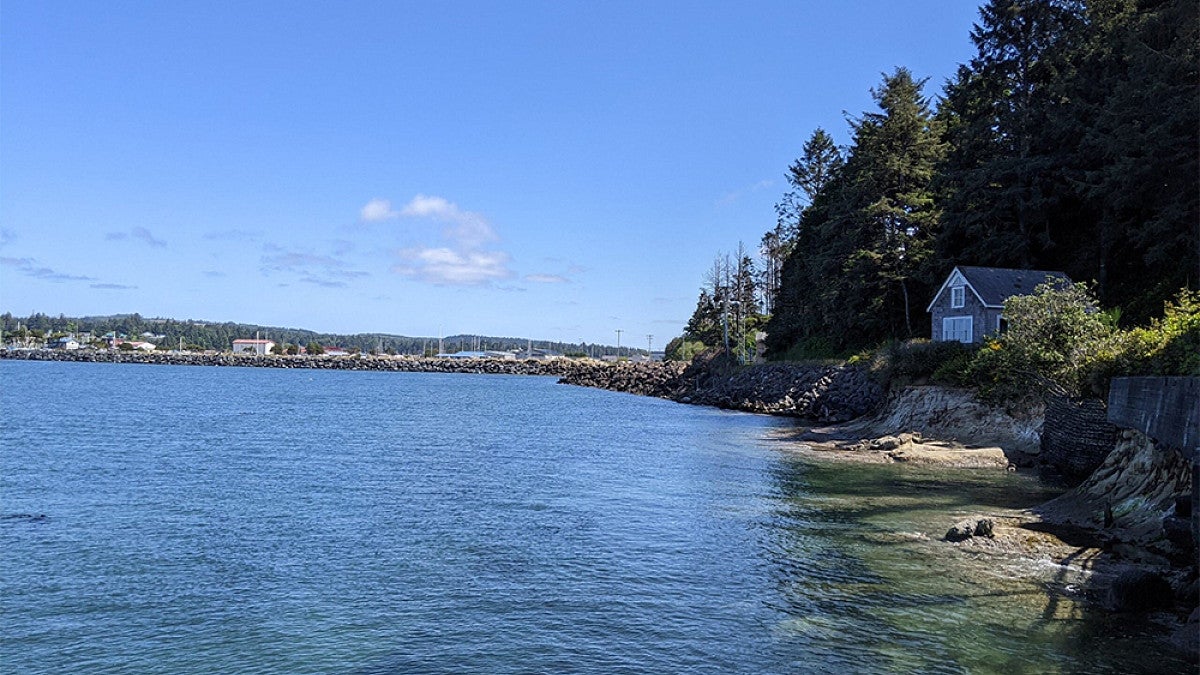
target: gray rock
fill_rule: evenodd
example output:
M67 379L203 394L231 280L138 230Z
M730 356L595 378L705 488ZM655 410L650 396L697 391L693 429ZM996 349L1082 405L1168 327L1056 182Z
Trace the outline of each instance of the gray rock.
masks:
M970 520L964 520L951 527L946 533L945 538L947 541L956 542L963 541L972 537L975 533L975 523Z
M994 537L994 522L990 519L984 518L973 520L963 520L951 527L946 533L945 538L947 541L956 542L963 541L972 537Z
M974 536L990 537L994 537L994 523L991 519L985 518L980 518L975 525Z

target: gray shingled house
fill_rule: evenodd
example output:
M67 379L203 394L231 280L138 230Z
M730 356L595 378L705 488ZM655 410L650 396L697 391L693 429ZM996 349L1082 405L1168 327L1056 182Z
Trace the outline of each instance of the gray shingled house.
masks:
M1003 319L1002 314L1004 301L1013 296L1032 294L1035 288L1049 279L1069 284L1071 280L1063 272L982 267L960 266L954 268L933 299L927 309L931 316L932 341L948 341L955 340L965 343L978 343L985 335L1001 332Z

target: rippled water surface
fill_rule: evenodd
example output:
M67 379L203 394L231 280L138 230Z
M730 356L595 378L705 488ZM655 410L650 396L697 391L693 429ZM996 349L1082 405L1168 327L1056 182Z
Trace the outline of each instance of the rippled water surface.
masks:
M11 673L416 673L1155 672L1183 667L1164 656L1145 664L1149 630L1096 618L1054 591L1055 570L974 568L936 554L945 544L932 541L958 513L1031 505L1045 496L1029 479L1001 473L925 472L909 468L811 465L770 439L786 421L555 384L551 378L0 361L3 454L0 458L0 552L3 624L0 665Z

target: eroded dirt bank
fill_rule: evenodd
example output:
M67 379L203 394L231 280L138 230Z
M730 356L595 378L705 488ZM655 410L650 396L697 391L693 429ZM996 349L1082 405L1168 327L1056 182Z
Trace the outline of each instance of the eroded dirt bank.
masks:
M802 427L791 433L801 452L813 452L835 459L873 463L902 462L970 467L1016 468L1033 466L1037 461L1042 420L1040 408L1006 411L981 403L969 391L935 386L904 388L891 396L875 414L847 423L831 426Z

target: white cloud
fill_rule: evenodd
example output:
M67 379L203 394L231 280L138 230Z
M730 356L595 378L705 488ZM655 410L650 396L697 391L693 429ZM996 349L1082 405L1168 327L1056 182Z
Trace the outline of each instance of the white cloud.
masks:
M432 248L413 248L400 251L399 255L404 262L393 267L393 271L431 283L441 285L479 285L512 277L512 272L508 268L510 256L502 251L457 251L444 247Z
M406 248L397 252L401 262L393 267L393 271L425 282L440 285L482 285L514 277L514 272L509 268L510 254L501 250L491 250L487 245L500 239L486 217L479 213L464 210L454 203L442 197L418 194L399 210L398 214L403 217L428 219L445 224L439 245Z
M478 248L498 238L487 219L481 214L460 209L457 205L441 197L418 194L400 210L401 216L429 218L449 224L443 234L465 248Z
M371 200L360 209L360 218L366 222L376 222L394 219L400 216L401 214L393 210L390 200L376 198Z

